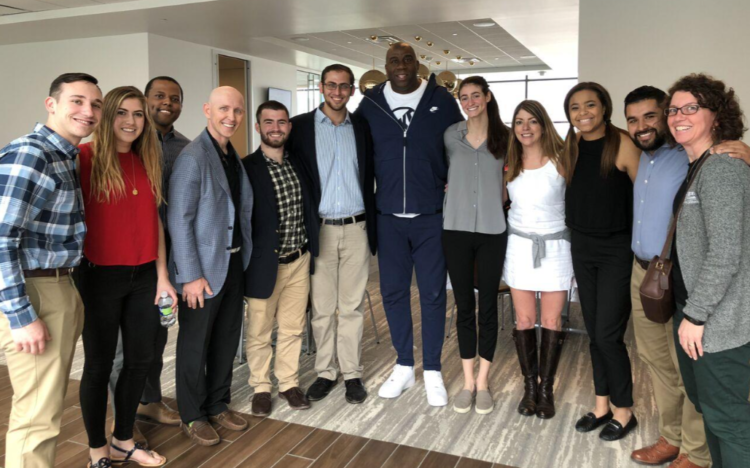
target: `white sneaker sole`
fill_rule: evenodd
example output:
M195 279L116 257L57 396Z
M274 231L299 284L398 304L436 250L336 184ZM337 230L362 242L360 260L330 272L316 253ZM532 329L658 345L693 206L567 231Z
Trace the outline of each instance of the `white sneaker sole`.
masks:
M380 398L391 399L399 397L403 392L414 386L416 382L414 378L410 379L412 380L407 381L407 382L398 394L393 395L391 394L386 395L382 394L382 386L379 390L378 395Z
M453 409L456 413L463 414L465 414L471 411L471 406L465 407L466 408L462 408L456 407L454 404Z
M492 413L494 409L494 405L488 409L482 409L475 407L475 411L477 414L484 415Z

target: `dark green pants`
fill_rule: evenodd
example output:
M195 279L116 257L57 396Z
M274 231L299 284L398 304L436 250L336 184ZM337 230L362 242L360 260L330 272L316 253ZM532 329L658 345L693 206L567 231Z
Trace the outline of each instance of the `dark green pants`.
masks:
M733 349L714 353L706 353L696 361L689 358L680 345L677 332L684 316L683 311L684 305L678 304L676 313L674 317L675 341L680 369L688 397L695 406L697 411L703 414L707 442L713 462L712 468L750 468L750 343Z

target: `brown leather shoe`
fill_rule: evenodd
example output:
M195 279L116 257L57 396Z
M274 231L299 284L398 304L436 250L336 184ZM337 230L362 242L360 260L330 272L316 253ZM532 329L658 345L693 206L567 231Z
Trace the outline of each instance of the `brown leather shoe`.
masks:
M252 399L251 414L257 417L266 417L271 414L272 404L271 394L268 392L260 392L254 394Z
M133 429L133 439L135 443L139 443L143 448L148 448L148 443L145 437L140 430L136 424L134 424ZM115 425L114 421L113 421L110 428L110 432L113 434L114 433Z
M184 433L197 444L203 446L211 446L219 444L221 440L218 434L209 422L198 420L189 425L181 422L181 428Z
M631 459L638 463L646 465L661 465L676 459L680 453L680 448L672 445L663 437L660 437L656 443L646 447L633 451L631 455Z
M227 410L219 414L208 418L211 423L217 424L229 430L236 431L242 431L246 429L249 423L235 411Z
M179 413L171 408L164 402L160 401L161 402L152 403L145 405L139 404L136 414L137 417L143 418L155 421L161 424L176 426L180 425L181 421Z
M289 405L292 409L299 410L309 409L310 405L309 401L304 392L298 387L293 387L284 392L279 392L279 397L287 401Z
M688 458L688 454L682 453L670 464L668 468L704 468L699 465L692 463Z

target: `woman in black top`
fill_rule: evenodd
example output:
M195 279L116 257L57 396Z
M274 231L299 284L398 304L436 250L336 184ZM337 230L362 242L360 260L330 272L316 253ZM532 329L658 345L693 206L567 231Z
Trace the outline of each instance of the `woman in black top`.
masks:
M632 214L632 184L638 169L639 152L630 139L621 137L624 132L611 124L612 105L610 95L600 84L583 82L570 89L564 101L566 115L571 125L567 138L564 155L573 171L567 176L568 187L566 193L566 224L571 230L571 250L584 320L589 337L596 398L595 409L578 420L575 428L580 432L589 432L608 422L600 434L601 439L610 441L622 438L638 424L632 412L632 373L624 338L631 309L630 296L630 278L632 267L631 234ZM610 402L614 408L614 412L610 410Z

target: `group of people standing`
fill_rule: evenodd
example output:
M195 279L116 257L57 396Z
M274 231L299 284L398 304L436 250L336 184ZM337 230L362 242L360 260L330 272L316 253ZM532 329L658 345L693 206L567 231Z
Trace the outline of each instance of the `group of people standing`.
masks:
M624 99L628 133L611 124L613 101L599 83L578 83L564 99L570 131L563 142L540 102L523 100L514 111L509 129L501 120L496 99L485 80L477 76L462 80L456 101L434 78L419 79L417 55L407 43L392 44L385 57L388 81L366 92L356 113L345 108L355 89L353 72L342 64L324 69L319 87L325 101L314 111L291 118L285 106L272 100L258 106L255 117L261 145L242 159L229 141L246 117L244 97L232 87L216 88L202 108L208 126L192 143L173 128L182 110L183 90L173 77L155 77L142 92L133 86L117 87L102 97L96 78L78 72L55 78L45 102L49 120L0 150L1 335L14 393L6 445L6 466L52 466L76 340L83 333L85 361L80 393L92 468L130 460L142 466L162 466L167 459L151 450L133 423L137 416L177 426L198 445L216 445L221 439L216 426L236 432L246 429L248 420L230 409L233 358L243 329L243 300L249 313L245 336L254 416L272 413L271 360L280 398L297 411L327 397L343 375L346 402L359 405L368 397L361 358L364 302L371 255L378 254L381 292L397 361L377 395L396 398L416 383L411 298L412 275L416 272L421 314L424 386L430 406L449 404L440 368L446 313L446 277L449 273L457 307L457 335L465 382L451 405L456 412L488 414L495 408L489 378L498 336L497 292L502 278L510 286L515 310L513 337L525 386L518 413L543 419L555 417L553 388L565 338L560 315L575 277L589 339L596 398L592 410L575 422L578 432L600 431L601 440L619 440L635 428L632 373L624 336L632 310L638 350L651 372L660 420L660 441L631 454L637 462L682 467L741 467L750 454L750 317L744 311L750 275L750 149L739 141L744 130L739 101L724 83L701 74L679 79L667 93L645 85ZM638 291L649 261L663 249L672 213L678 214L672 251L676 314L667 325L645 318ZM166 296L180 309L176 357L177 412L162 401L160 379L167 336L155 304ZM311 305L317 379L304 391L299 384L299 359L309 299ZM111 442L106 436L108 386L115 410ZM536 295L541 303L541 333L537 335Z

